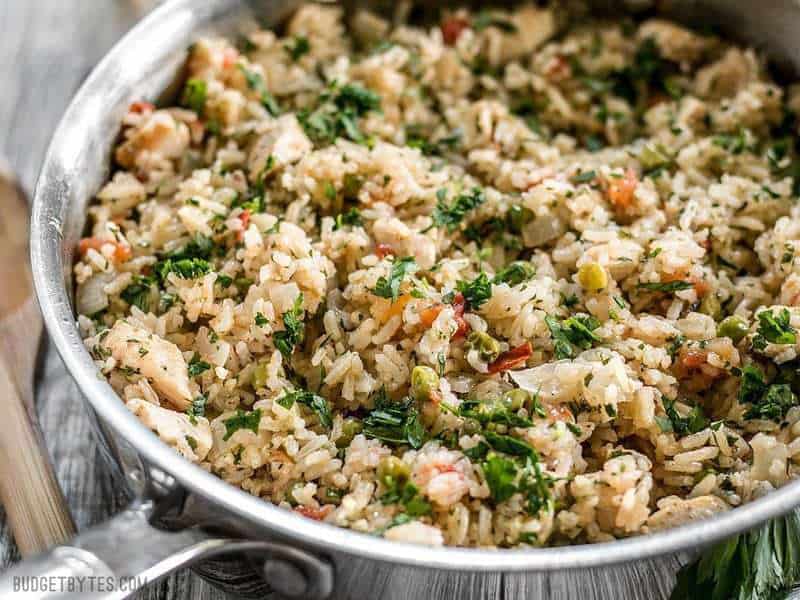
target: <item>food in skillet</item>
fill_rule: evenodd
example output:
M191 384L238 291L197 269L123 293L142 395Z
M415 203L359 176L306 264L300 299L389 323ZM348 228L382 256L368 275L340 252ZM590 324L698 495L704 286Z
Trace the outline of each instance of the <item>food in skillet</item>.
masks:
M525 5L513 11L445 12L437 25L394 24L365 11L345 22L339 7L308 4L298 10L282 34L254 30L240 40L202 39L189 50L188 77L177 107L159 109L140 101L125 115L113 178L99 192L75 267L79 321L88 349L130 410L184 457L248 492L315 519L401 541L468 546L546 545L600 541L659 530L736 507L785 483L798 473L800 284L797 137L798 89L773 83L758 53L662 20L562 23L562 12Z

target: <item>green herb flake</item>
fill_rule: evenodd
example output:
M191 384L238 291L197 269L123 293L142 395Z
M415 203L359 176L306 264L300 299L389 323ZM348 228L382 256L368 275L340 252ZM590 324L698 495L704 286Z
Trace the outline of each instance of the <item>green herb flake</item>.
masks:
M284 330L278 331L273 334L273 341L276 347L287 360L292 354L296 346L303 342L305 333L305 326L302 320L304 315L303 302L303 295L301 292L295 300L291 309L282 315Z
M237 408L235 415L222 421L226 431L223 437L223 441L227 441L235 432L244 429L248 429L257 435L261 417L261 409L257 409L247 412Z
M400 292L400 285L407 276L417 271L418 267L413 257L396 258L392 264L389 279L382 275L376 283L375 287L372 291L376 296L389 299L393 302L398 299Z

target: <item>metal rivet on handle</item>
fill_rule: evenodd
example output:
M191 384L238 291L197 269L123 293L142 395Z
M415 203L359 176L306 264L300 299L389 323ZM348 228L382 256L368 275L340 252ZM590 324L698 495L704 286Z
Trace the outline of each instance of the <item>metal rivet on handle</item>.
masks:
M279 558L270 558L265 561L263 568L265 578L273 589L283 595L292 598L298 598L306 594L308 590L308 582L306 576L301 569L289 562Z

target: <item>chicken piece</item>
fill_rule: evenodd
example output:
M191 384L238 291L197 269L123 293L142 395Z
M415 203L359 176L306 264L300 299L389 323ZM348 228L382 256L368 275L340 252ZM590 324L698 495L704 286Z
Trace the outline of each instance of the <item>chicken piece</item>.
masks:
M142 399L131 399L126 403L127 408L146 426L156 433L160 439L175 449L186 458L193 462L200 462L204 460L211 448L213 439L209 422L205 417L190 417L186 414L159 407Z
M659 509L649 517L647 524L652 531L657 531L682 525L695 520L707 518L716 513L724 511L730 508L726 502L717 496L707 495L689 499L682 499L676 496L672 496L664 498L658 502Z
M721 59L699 70L695 77L696 92L703 98L719 99L733 96L749 82L754 78L756 68L750 55L736 48L730 48Z
M293 114L286 114L277 119L272 128L255 142L250 152L248 162L250 181L255 182L265 175L277 169L300 160L304 155L312 150L313 146Z
M192 395L189 385L187 366L184 358L177 346L142 328L135 327L123 320L118 320L101 342L102 346L109 351L120 366L132 369L137 373L149 379L156 391L178 410L185 410L191 405Z
M397 257L412 256L421 269L429 269L436 263L436 246L432 239L411 229L404 223L396 218L389 218L376 220L373 230L373 235L377 243L387 245Z
M152 154L157 155L164 159L177 159L184 155L189 146L191 139L189 127L184 123L179 121L167 110L156 110L143 123L134 130L126 132L126 141L116 149L116 159L123 167L130 168L136 166L143 154Z

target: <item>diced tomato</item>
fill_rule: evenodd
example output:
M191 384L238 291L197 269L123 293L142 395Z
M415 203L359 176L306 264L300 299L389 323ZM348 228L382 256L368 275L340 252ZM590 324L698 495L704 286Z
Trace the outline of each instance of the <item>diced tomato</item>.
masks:
M430 327L443 309L445 307L441 304L437 304L422 310L420 313L420 322L426 327Z
M532 354L533 350L530 342L527 342L517 347L509 350L503 353L492 363L488 367L489 373L496 373L503 372L525 363Z
M450 17L442 22L440 26L445 44L449 46L455 45L462 32L471 25L469 23L466 19L458 17Z
M470 329L469 325L463 317L465 310L466 302L462 292L455 295L452 305L455 313L454 317L458 327L452 337L454 339L458 339L466 336Z
M390 245L382 243L376 244L376 249L375 254L381 259L385 258L388 254L389 255L395 256L395 251Z
M155 110L155 107L152 103L144 101L138 101L132 103L129 108L129 112L138 113L151 112Z
M78 250L81 255L85 255L90 248L100 252L102 247L107 244L113 245L115 248L113 256L116 263L127 262L132 256L132 252L130 246L120 242L108 241L93 237L91 238L83 238L79 243Z
M223 69L228 69L234 65L238 61L239 55L238 51L233 48L225 48L223 56L223 63L222 65Z
M240 215L239 214L239 219L242 225L242 229L236 232L236 238L239 243L243 240L246 231L249 226L251 215L250 209L244 209Z
M325 505L319 508L316 508L304 506L299 506L294 509L294 511L301 515L314 520L321 521L333 510L333 505Z
M623 178L612 178L608 180L607 195L609 200L615 207L624 209L632 204L634 199L634 194L639 182L634 169L628 169Z

